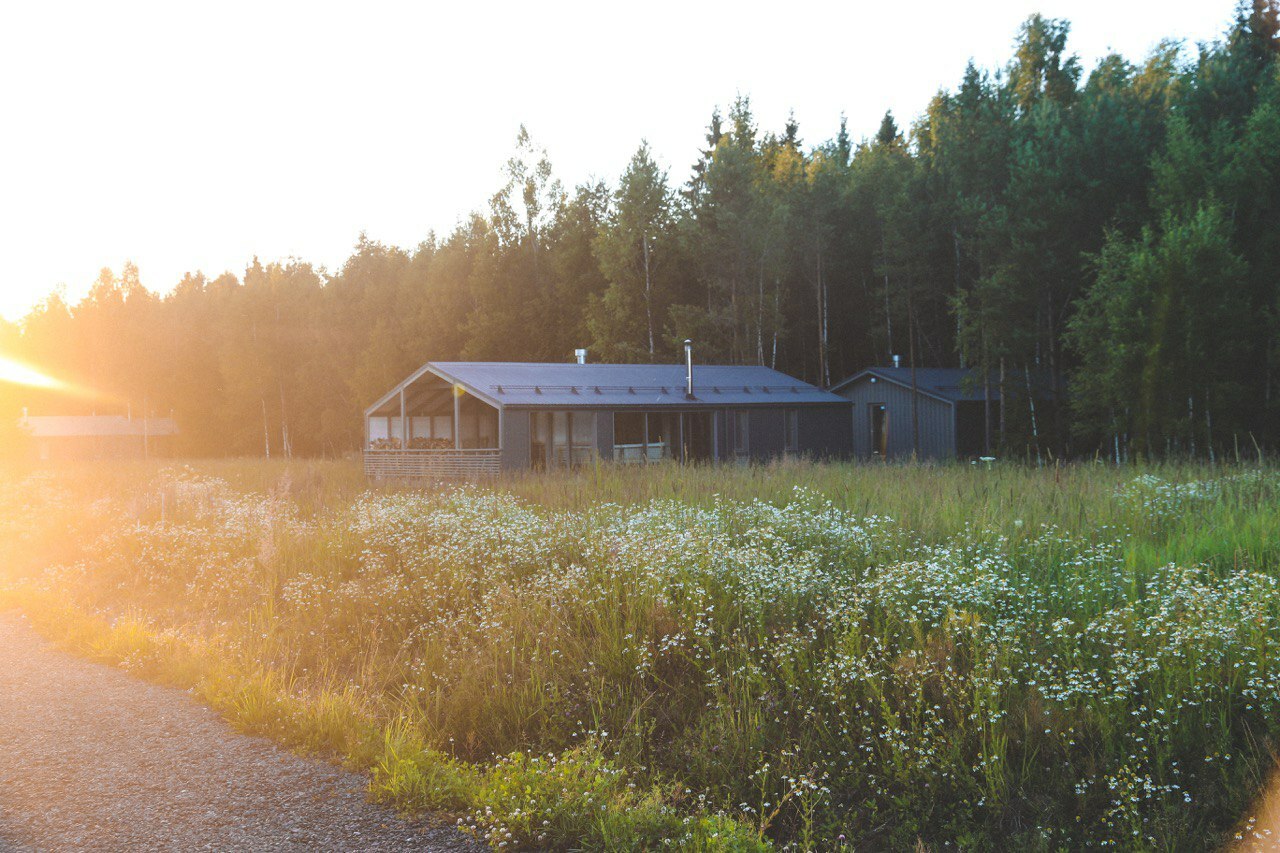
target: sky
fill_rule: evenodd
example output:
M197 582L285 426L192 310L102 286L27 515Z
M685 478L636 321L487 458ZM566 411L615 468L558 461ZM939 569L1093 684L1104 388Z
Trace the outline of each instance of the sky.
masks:
M677 184L687 179L713 108L749 95L760 128L779 131L793 110L806 146L834 137L843 113L855 139L871 135L888 109L907 127L939 89L955 87L969 59L993 70L1008 61L1019 24L1035 11L1073 23L1069 47L1089 69L1110 50L1139 61L1164 37L1195 43L1218 38L1232 19L1233 0L1181 0L1159 4L1129 0L974 0L970 2L640 3L239 3L17 3L0 6L0 315L15 321L58 286L73 300L82 296L102 268L135 262L145 286L164 293L190 270L240 273L255 255L265 262L296 257L336 271L360 235L411 249L433 231L443 234L498 190L521 123L548 152L557 176L567 187L594 177L614 182L643 138Z

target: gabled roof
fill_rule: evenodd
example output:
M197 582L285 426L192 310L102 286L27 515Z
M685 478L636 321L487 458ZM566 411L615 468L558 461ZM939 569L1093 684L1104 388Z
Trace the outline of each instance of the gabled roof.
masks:
M170 418L141 418L133 419L115 415L96 415L92 416L32 416L19 419L19 427L29 432L31 436L39 438L70 437L168 436L178 434L176 422Z
M950 403L985 400L985 395L981 373L975 369L953 368L915 368L915 386L919 393ZM912 369L908 367L873 367L862 371L838 383L830 388L833 393L837 393L859 381L873 376L909 389L913 387ZM999 400L999 389L993 381L990 390L992 400Z
M600 364L496 362L430 362L366 410L369 415L390 403L401 388L428 373L465 388L468 392L497 406L564 408L696 407L729 406L785 406L847 403L842 398L770 368L758 366L693 365L694 399L685 397L685 367L680 364Z

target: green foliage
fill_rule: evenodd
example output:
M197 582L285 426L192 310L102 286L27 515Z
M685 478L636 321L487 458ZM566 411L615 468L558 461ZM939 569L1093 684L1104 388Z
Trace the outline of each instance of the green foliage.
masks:
M672 226L673 201L665 173L654 161L647 145L642 143L623 174L614 198L611 213L600 229L595 241L595 251L601 271L610 284L591 305L588 314L593 348L601 360L628 361L653 361L657 352L662 330L661 324L670 300L670 274L667 269L676 255Z
M1161 437L1178 441L1187 449L1212 441L1212 412L1219 414L1218 429L1230 432L1242 426L1232 415L1244 401L1247 345L1256 327L1243 288L1247 265L1232 249L1229 223L1219 207L1209 204L1185 219L1168 216L1159 231L1145 230L1140 240L1131 242L1113 234L1098 259L1098 278L1071 325L1072 341L1083 362L1073 401L1083 423L1095 430L1131 435L1134 449L1145 454L1164 450L1154 443Z

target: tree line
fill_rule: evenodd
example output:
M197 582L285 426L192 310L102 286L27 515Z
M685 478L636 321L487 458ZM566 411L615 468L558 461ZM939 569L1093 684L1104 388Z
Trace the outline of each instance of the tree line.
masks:
M992 71L969 65L955 88L941 90L908 128L888 113L873 134L855 141L843 120L832 139L807 145L794 118L777 131L760 129L745 96L710 117L705 142L686 178L669 174L642 142L614 185L595 179L569 189L557 180L547 155L522 128L498 192L443 238L432 233L410 251L362 237L339 269L328 272L303 260L250 264L242 275L190 273L162 297L143 287L134 265L103 271L85 298L74 305L55 292L17 325L0 324L0 350L99 393L81 400L11 386L0 391L6 410L172 412L181 426L183 451L194 454L337 454L359 447L362 408L426 360L565 360L581 345L598 361L675 361L685 338L695 339L700 360L764 364L824 385L900 354L903 365L968 367L999 400L993 440L1007 453L1201 455L1266 446L1280 425L1280 14L1277 0L1247 0L1222 38L1193 51L1166 40L1139 62L1107 55L1087 75L1068 47L1069 23L1036 15L1020 26L1009 63Z

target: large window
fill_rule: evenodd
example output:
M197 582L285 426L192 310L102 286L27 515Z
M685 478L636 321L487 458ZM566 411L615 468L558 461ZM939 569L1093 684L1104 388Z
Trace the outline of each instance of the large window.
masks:
M794 409L783 410L783 421L784 451L789 454L799 454L798 422L798 411Z
M593 412L560 411L532 413L531 450L531 461L535 468L547 464L562 467L590 463L596 456L595 425L597 415Z
M533 412L530 414L531 422L530 462L533 468L542 469L547 467L550 442L550 413L544 412Z
M680 427L678 414L644 412L617 412L614 417L614 461L630 463L642 463L674 458L679 439L678 433Z
M749 456L750 448L749 427L750 413L746 411L734 411L731 419L732 429L732 445L735 457L745 459Z

